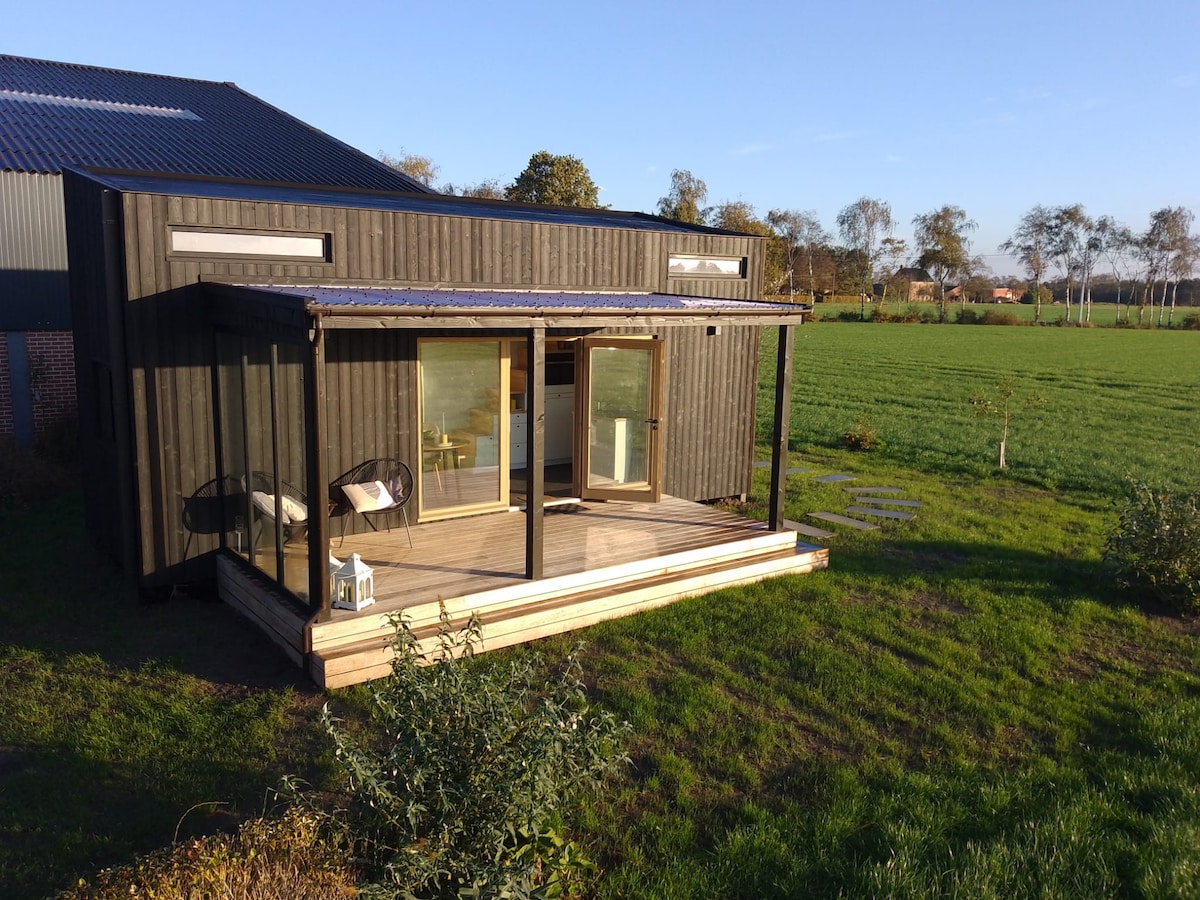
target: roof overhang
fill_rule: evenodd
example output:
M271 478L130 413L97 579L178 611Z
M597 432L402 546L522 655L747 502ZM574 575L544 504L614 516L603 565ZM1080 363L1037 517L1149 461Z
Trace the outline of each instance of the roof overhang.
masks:
M653 293L406 288L348 285L343 286L210 284L206 288L231 299L261 300L290 298L300 303L311 318L320 318L324 328L349 328L524 329L534 327L561 328L657 327L707 324L752 325L799 325L812 312L808 306L769 302L729 300Z

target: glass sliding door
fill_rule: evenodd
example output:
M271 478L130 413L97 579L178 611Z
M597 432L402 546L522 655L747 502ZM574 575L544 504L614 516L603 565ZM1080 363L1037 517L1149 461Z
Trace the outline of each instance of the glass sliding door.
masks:
M620 499L658 502L661 498L661 390L662 342L657 340L587 338L583 341L579 405L587 437L580 443L583 457L577 478L580 497L596 499Z
M508 342L500 339L426 339L418 344L419 411L421 427L420 507L424 520L507 508L509 487L509 369Z

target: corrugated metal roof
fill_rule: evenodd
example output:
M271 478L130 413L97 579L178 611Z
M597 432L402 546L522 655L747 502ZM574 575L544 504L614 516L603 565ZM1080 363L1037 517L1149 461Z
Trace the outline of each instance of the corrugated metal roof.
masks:
M744 301L651 293L614 292L525 291L352 287L299 285L243 285L254 290L307 298L313 306L349 309L376 309L382 312L401 314L408 310L444 310L450 313L486 309L518 313L536 313L542 311L581 310L625 314L677 312L682 313L760 313L766 315L802 315L806 309L797 305L762 301Z
M319 185L342 185L378 190L429 193L429 189L365 154L287 114L230 83L203 81L10 56L0 54L0 170L54 174L68 167L95 167Z
M116 190L145 193L277 203L293 203L320 206L335 206L488 218L517 221L624 228L665 232L716 234L736 234L731 232L678 222L637 212L490 201L431 193L427 194L367 193L359 190L175 178L130 173L88 172L89 176Z

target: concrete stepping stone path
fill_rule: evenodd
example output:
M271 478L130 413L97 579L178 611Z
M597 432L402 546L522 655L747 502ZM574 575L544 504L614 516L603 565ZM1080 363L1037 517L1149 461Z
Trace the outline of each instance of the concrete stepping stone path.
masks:
M785 519L783 523L785 527L804 535L818 539L825 539L834 536L834 532L823 529L816 526L800 523Z
M850 506L845 510L850 513L902 520L908 520L913 518L913 514L897 510L892 510L858 506Z
M854 480L854 476L843 474L832 474L828 475L816 477L813 480L820 483L835 483Z
M860 530L876 530L880 527L876 524L836 514L824 512L815 512L813 513L807 513L809 517Z
M896 487L871 487L849 486L842 489L853 494L892 494L903 493L903 489Z
M859 503L864 503L868 502L878 505L886 505L913 508L918 508L923 505L921 501L883 497L865 496L860 494L855 496L855 501Z

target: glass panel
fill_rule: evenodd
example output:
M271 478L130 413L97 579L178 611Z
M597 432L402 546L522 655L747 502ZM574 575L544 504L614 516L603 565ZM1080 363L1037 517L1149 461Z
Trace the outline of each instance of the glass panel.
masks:
M248 472L245 441L242 366L242 339L222 333L218 337L219 371L219 410L221 425L221 445L219 449L225 478L220 490L223 500L223 526L226 546L247 558L249 547L247 497L245 487Z
M499 340L469 341L451 340L447 341L422 341L419 346L422 433L421 502L423 511L443 511L459 507L473 507L499 504L503 498L501 462L507 457L501 444L501 422L502 362L506 362ZM505 397L503 409L507 410L509 398Z
M646 420L651 418L652 363L653 355L650 350L599 347L589 350L589 433L590 447L587 483L589 487L598 488L615 485L647 484L649 479L649 425Z
M269 344L254 344L247 347L246 364L243 375L245 386L245 421L247 456L246 488L250 493L249 518L247 525L249 560L274 580L279 580L278 563L276 548L280 544L279 525L283 514L281 498L277 504L278 493L274 468L274 445L275 437L271 412L272 389Z
M276 425L279 442L279 487L287 505L284 513L288 521L285 529L283 585L300 599L307 601L309 595L308 546L307 540L309 516L323 513L319 503L311 503L304 490L307 478L304 405L304 348L282 344L278 346L275 386L277 421Z
M669 274L673 276L711 276L742 277L744 264L744 257L722 257L704 256L696 257L671 255L669 259L668 268Z

